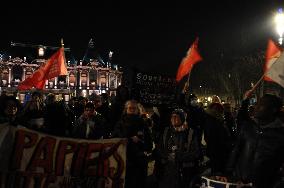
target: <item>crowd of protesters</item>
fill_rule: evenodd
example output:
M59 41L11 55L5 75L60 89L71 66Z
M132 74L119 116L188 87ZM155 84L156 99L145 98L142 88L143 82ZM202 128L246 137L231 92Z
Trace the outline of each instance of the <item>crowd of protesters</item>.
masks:
M284 118L282 100L275 95L265 94L256 105L249 105L249 98L250 94L246 94L240 108L234 111L230 103L222 103L217 96L213 97L213 102L206 107L198 103L197 96L184 90L175 106L163 106L151 108L151 113L138 101L132 99L126 87L120 86L117 90L116 96L112 101L107 94L102 94L92 101L82 97L74 97L67 104L62 101L57 101L54 94L49 94L43 99L41 92L33 92L29 101L22 104L13 96L8 96L3 92L0 98L0 124L8 123L13 126L21 125L31 129L58 136L87 139L127 138L127 161L125 183L126 188L138 187L181 188L202 186L199 181L202 174L206 176L215 176L217 180L250 183L256 188L282 187L281 180L283 176L282 166L284 162ZM148 165L149 161L155 161L154 171L150 180L147 176Z

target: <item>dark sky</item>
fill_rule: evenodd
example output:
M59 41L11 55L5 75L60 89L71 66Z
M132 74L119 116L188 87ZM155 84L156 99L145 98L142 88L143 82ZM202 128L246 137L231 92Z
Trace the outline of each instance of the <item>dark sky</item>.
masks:
M89 39L93 37L95 44L95 49L100 53L102 57L106 57L109 50L114 51L113 62L125 67L135 67L141 70L171 75L175 75L178 65L196 36L200 37L199 46L200 52L204 59L201 67L218 60L221 53L228 58L250 53L260 49L264 50L268 37L277 38L273 27L272 18L278 7L279 3L271 1L251 1L247 0L233 1L228 0L224 3L216 1L210 5L206 0L199 3L193 3L189 0L187 3L171 4L162 3L157 5L144 3L110 3L98 5L94 2L87 4L77 2L58 6L51 3L47 5L41 2L40 6L31 5L14 7L1 13L1 20L0 51L10 52L10 41L34 44L39 44L57 46L60 42L60 38L64 37L65 47L71 47L72 54L78 59L82 58L87 47Z

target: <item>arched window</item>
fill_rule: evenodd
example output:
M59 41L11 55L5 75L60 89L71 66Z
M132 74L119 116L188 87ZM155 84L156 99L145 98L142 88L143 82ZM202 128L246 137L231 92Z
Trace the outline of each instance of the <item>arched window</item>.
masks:
M89 73L89 77L90 89L96 89L97 77L97 70L91 69Z
M11 77L12 79L12 84L13 86L17 86L20 81L22 81L23 71L23 67L19 65L14 65L12 68L11 75L12 73Z

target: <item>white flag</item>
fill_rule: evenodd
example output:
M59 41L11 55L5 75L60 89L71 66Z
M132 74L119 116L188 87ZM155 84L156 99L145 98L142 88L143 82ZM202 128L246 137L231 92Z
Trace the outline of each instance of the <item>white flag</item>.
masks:
M269 78L283 87L284 87L284 53L281 53L280 57L276 59L276 61L271 65L270 69L266 72L266 76L269 77Z

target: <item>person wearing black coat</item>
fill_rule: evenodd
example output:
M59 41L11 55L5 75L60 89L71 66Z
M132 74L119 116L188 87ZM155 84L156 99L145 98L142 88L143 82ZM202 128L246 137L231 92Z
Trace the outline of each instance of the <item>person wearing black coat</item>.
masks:
M148 162L146 157L145 152L152 149L152 141L150 136L148 135L147 126L145 122L139 113L138 104L136 100L130 100L125 103L125 107L121 119L117 123L114 129L113 133L113 137L124 138L128 138L127 149L127 156L125 184L125 188L133 188L135 187L140 188L144 188L145 186L147 174L147 168Z
M71 121L66 107L64 101L56 101L55 96L54 94L48 94L48 95L45 102L46 105L43 109L43 113L45 129L47 133L56 136L66 136L68 131L67 132L70 123L71 125Z
M105 137L106 136L105 131L105 119L98 113L95 110L94 104L90 102L88 102L85 107L85 109L83 113L77 120L73 129L72 134L73 136L77 138L88 139L101 139Z
M191 181L197 173L198 165L201 153L200 145L198 142L198 137L195 130L188 127L187 123L185 123L185 112L181 109L175 109L171 115L171 126L166 127L161 137L156 149L155 154L155 158L156 162L155 167L155 175L158 181L158 188L183 188L188 187Z
M232 145L228 128L226 126L224 116L224 109L221 103L211 103L206 110L206 116L204 126L204 138L206 142L206 154L209 158L210 160L210 164L212 175L223 175L225 172L226 167L226 163L229 157L229 154L232 148Z
M200 107L197 96L193 93L189 93L187 90L188 85L186 84L185 83L185 87L182 93L180 94L179 98L182 108L187 112L185 113L189 114L186 118L187 123L189 124L191 128L195 129L196 132L198 136L199 142L200 144L202 140L202 135L204 131L205 120L207 115L206 114L203 108L204 107Z
M280 98L274 95L269 94L265 94L258 102L255 108L254 118L249 118L245 111L239 112L245 116L240 119L242 119L237 139L236 143L227 167L228 175L233 175L236 180L247 183L252 182L254 188L272 188L276 182L280 180L279 174L280 168L284 161L284 124L278 116L283 103ZM244 110L246 109L242 108L240 109Z

